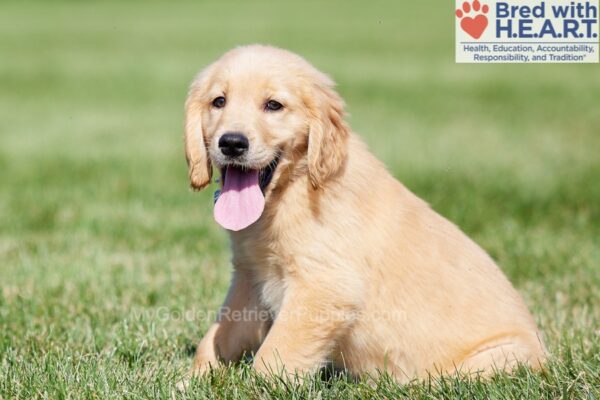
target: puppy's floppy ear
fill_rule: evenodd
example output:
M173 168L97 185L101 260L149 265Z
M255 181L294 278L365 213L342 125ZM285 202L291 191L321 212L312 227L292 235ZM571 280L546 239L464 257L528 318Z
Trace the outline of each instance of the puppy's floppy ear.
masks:
M333 82L323 74L313 88L316 95L309 103L310 114L308 145L308 174L311 185L316 189L322 186L327 179L333 176L342 168L347 156L347 143L349 135L349 129L344 120L344 104L341 98L333 89Z
M190 184L193 189L198 190L202 189L210 183L212 176L212 166L207 153L202 126L200 105L194 100L196 96L197 86L193 85L185 105L185 135L184 135L186 159L188 164Z

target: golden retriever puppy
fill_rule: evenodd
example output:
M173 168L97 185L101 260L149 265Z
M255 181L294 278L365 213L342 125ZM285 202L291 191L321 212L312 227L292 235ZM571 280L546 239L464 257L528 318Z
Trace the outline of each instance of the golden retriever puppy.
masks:
M221 190L216 195L215 220L229 231L234 271L230 289L217 319L200 342L191 373L197 376L212 367L238 360L245 354L253 354L253 368L264 373L309 373L331 363L355 376L386 371L402 382L432 374L462 372L489 373L497 369L508 370L521 362L537 368L545 358L545 349L535 323L518 293L485 251L396 180L370 152L344 121L344 104L333 88L333 81L298 55L273 47L254 45L233 49L203 70L192 83L186 105L185 146L192 188L202 189L211 182L214 165L221 175Z

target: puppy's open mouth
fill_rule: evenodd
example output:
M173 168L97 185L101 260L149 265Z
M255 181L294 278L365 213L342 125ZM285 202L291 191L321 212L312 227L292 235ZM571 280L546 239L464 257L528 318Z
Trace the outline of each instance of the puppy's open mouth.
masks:
M222 190L215 192L215 201L214 216L216 221L225 228L234 231L238 231L247 227L257 221L260 217L264 209L265 200L264 193L272 179L278 164L279 156L278 156L266 166L259 170L246 168L235 165L229 165L221 169Z
M277 155L268 165L258 170L258 183L261 190L264 193L267 187L271 181L273 177L275 171L279 163L280 155ZM221 173L221 186L224 187L227 174L228 169L236 169L243 173L251 173L255 170L236 165L229 165L220 169ZM220 193L220 190L216 191Z

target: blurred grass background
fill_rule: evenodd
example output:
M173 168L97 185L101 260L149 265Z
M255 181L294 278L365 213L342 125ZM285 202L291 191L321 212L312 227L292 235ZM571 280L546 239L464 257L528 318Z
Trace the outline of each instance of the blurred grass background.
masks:
M195 395L223 397L259 395L314 397L407 396L471 396L598 397L600 359L600 69L597 65L455 65L453 5L427 2L340 1L323 2L2 1L0 15L0 397L46 397L55 398L164 397L190 363L194 345L209 324L182 315L216 309L224 297L230 273L227 237L212 220L212 193L190 193L182 146L182 110L188 84L199 69L233 46L258 42L282 46L300 54L337 80L339 91L347 102L351 125L401 181L459 226L491 253L528 301L555 358L547 374L499 378L492 383L460 382L435 388L417 385L402 388L389 383L377 387L339 381L323 386L315 381L300 391L246 382L244 369L219 375L195 388Z

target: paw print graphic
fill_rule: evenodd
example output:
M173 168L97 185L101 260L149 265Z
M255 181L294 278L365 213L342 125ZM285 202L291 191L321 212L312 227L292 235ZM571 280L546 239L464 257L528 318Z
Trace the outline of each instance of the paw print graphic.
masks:
M488 25L488 19L485 14L487 14L489 10L488 5L481 5L479 0L474 0L471 5L467 0L462 5L462 9L456 9L456 17L460 19L460 25L463 31L465 32L475 39L479 39L487 27ZM471 13L473 10L473 17L466 15Z

